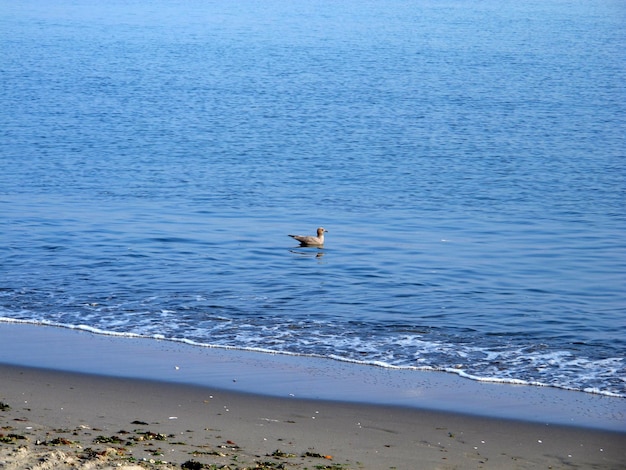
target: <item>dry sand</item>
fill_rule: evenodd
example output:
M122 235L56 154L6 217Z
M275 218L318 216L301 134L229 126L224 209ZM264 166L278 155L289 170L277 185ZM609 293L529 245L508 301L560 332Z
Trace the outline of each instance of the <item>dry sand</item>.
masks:
M626 434L620 433L479 417L398 407L267 397L195 386L87 375L14 366L0 365L0 469L81 469L137 468L312 469L591 469L624 469L626 464Z

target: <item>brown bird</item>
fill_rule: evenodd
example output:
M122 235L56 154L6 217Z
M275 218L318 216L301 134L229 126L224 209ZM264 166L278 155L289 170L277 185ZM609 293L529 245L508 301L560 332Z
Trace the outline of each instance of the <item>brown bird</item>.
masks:
M300 246L305 247L323 247L324 241L324 233L328 231L322 227L317 229L317 236L310 236L292 235L288 235L291 237L300 242Z

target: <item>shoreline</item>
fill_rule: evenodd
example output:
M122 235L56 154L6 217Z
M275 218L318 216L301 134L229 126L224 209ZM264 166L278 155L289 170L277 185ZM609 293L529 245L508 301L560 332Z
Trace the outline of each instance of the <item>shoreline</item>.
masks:
M0 364L130 379L196 386L282 398L296 398L402 407L539 423L571 426L609 431L626 432L626 399L546 387L477 382L444 372L387 369L326 359L215 348L204 348L163 340L109 336L64 328L16 323L0 323Z

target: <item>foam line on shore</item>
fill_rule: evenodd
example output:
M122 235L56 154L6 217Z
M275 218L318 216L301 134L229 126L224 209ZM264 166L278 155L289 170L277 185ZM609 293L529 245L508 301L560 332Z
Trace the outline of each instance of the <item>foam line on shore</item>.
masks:
M463 378L480 382L491 383L534 386L539 387L552 387L567 390L576 391L613 397L626 398L625 395L611 392L594 387L579 389L557 384L511 378L482 376L468 373L461 369L452 367L444 367L397 365L381 361L351 359L333 354L326 356L314 353L306 354L281 350L272 350L267 348L224 345L204 343L185 338L175 338L167 337L161 334L145 335L129 332L119 332L100 329L92 326L81 324L77 325L67 324L45 320L38 321L34 320L13 319L6 317L0 317L0 323L8 323L55 327L89 332L100 335L128 338L139 338L180 343L196 347L231 350L312 358L331 359L335 361L392 369L416 371L430 371L443 372L456 375Z
M454 375L437 372L386 369L316 358L256 353L248 351L205 348L152 339L104 336L82 331L34 325L0 323L0 363L118 377L188 384L263 395L391 405L520 420L622 431L626 431L626 400L557 389L474 382Z

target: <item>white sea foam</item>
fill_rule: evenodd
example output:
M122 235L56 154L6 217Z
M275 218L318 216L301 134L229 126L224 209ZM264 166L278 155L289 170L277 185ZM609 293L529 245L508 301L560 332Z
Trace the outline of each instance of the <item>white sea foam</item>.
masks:
M5 317L0 317L0 322L8 323L29 324L65 328L84 331L95 334L119 337L149 339L174 342L196 347L236 350L268 354L277 354L294 356L324 358L358 365L400 370L430 371L454 374L467 379L482 382L544 387L551 387L574 391L578 391L618 398L626 398L626 394L601 389L597 387L579 387L571 386L566 383L548 383L536 380L527 380L511 377L478 375L466 372L461 364L455 367L441 367L430 365L408 365L394 364L386 361L351 358L335 354L326 354L298 352L259 347L213 344L186 338L171 338L161 334L144 334L106 330L83 324L71 325L44 320L17 319ZM567 355L557 353L550 356L554 360ZM604 361L613 364L618 364L620 359L608 359ZM431 346L437 349L437 344Z

